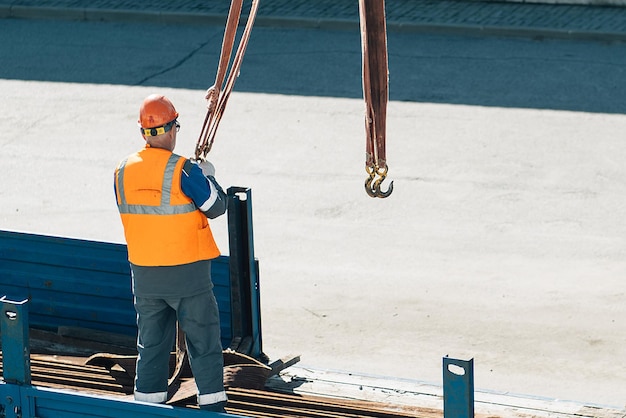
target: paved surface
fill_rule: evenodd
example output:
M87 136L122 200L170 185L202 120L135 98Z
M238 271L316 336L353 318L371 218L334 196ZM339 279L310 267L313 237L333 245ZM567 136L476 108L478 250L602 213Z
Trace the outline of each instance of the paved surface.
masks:
M388 0L386 6L389 30L400 31L437 31L528 36L587 38L606 40L626 40L626 7L515 3L468 1ZM227 14L230 1L180 0L155 0L147 2L135 2L124 0L19 0L13 1L1 0L0 5L0 17L35 18L62 18L86 20L116 20L147 19L165 22L194 23L221 18ZM257 25L278 26L282 25L330 28L356 25L358 21L358 2L354 0L261 0L257 20Z

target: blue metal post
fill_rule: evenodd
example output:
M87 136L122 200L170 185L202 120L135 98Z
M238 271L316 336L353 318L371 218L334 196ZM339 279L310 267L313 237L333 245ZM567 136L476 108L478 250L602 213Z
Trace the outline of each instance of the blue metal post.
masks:
M28 385L31 383L30 360L29 332L28 323L28 300L24 300L20 302L10 301L4 295L0 300L2 303L0 322L0 328L2 337L3 365L3 377L6 383L15 383L21 385Z
M443 357L443 383L444 405L444 418L474 418L474 391L473 368L473 358L468 361Z
M256 358L263 357L262 349L261 328L259 278L258 265L254 253L254 245L252 215L252 202L251 189L239 187L229 187L228 192L229 258L231 295L233 337L248 341L249 347L241 347L237 350Z

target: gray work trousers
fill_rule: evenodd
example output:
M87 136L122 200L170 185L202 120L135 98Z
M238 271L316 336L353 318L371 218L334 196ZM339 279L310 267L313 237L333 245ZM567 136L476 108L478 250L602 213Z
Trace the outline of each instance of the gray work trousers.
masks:
M135 297L135 307L137 314L138 336L138 356L136 368L135 391L135 398L142 401L163 403L167 398L167 385L169 374L169 358L176 339L176 320L185 334L190 364L198 390L198 400L200 405L209 405L227 401L223 385L223 357L220 336L220 326L218 306L212 290L191 297L179 298L151 298Z

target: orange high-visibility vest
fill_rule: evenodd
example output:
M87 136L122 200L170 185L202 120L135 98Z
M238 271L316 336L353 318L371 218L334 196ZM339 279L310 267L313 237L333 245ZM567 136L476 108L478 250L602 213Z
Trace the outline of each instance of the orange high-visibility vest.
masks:
M170 266L217 258L220 254L206 217L182 191L180 186L182 169L186 159L164 149L146 147L146 148L128 157L120 163L115 172L116 197L128 248L129 261L135 265L146 266Z

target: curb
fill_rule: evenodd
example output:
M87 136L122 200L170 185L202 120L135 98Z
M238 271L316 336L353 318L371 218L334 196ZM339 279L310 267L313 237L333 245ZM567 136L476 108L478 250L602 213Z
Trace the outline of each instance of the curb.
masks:
M605 42L622 42L626 41L626 33L556 29L544 27L524 27L502 26L469 25L463 24L442 24L414 23L408 24L391 22L387 24L388 30L401 33L404 32L408 33L415 32L462 35L514 37L538 39L562 39L596 41Z
M135 22L169 24L216 25L224 25L227 15L202 13L143 11L119 9L38 7L6 5L0 5L0 18L35 19L51 19L81 21L112 22ZM605 42L617 41L621 42L626 41L626 33L556 29L545 27L527 27L497 26L387 21L387 31L401 33L425 33L479 36L496 36L541 39L545 38L598 41ZM255 25L266 27L299 28L330 30L359 30L359 22L355 20L341 19L324 19L257 15Z

